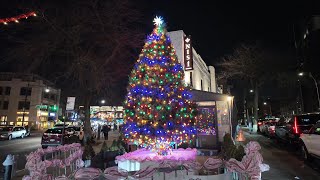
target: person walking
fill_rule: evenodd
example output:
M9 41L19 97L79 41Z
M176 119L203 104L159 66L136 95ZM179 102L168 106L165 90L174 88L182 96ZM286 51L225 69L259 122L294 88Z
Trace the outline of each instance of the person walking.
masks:
M107 140L108 140L108 133L110 130L109 126L105 124L102 129L102 131L104 135L104 139Z
M100 140L101 130L101 126L102 125L98 124L98 129L97 140Z

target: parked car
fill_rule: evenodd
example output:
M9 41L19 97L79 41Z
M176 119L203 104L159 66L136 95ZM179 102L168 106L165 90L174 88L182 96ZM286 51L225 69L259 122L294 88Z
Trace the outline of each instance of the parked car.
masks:
M71 129L75 130L76 135L78 136L80 141L82 141L84 137L84 131L82 126L68 126L68 128L73 128Z
M73 143L78 142L78 136L76 136L76 132L71 128L64 128L66 129L60 128L51 128L47 130L43 133L43 134L41 142L42 148L46 148L49 146L56 146L60 145L69 144Z
M70 125L68 123L64 124L65 123L58 123L60 124L56 124L55 123L54 128L63 128L64 126L67 127Z
M257 131L260 132L261 132L262 127L264 123L264 120L263 119L259 119L257 123L258 126Z
M276 123L276 119L270 119L262 121L262 124L258 127L260 127L260 132L263 134L269 135L269 130L271 130L269 127L274 125Z
M275 128L276 122L274 121L270 121L272 122L267 122L267 128L266 135L270 137L275 137Z
M309 131L308 133L302 133L300 137L300 144L302 157L306 160L311 159L311 157L315 157L320 159L320 121L318 121Z
M22 126L5 126L0 129L0 138L3 139L12 140L10 139L21 137L19 138L24 138L26 134L27 133L25 128Z
M318 113L307 113L309 114L294 115L290 118L288 120L280 119L275 128L275 135L277 139L278 140L287 143L298 145L299 141L300 134L303 133L308 133L308 132L313 125L317 123L316 122L320 120L320 114Z

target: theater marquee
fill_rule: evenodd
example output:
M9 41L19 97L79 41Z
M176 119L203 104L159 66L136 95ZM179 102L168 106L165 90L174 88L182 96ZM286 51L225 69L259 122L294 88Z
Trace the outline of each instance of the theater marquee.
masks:
M184 39L184 60L185 70L192 70L193 68L193 58L192 49L191 40L191 36L185 36Z

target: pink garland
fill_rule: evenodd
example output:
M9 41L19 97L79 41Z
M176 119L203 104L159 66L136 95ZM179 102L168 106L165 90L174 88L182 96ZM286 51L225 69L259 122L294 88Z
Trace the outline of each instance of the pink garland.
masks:
M237 172L248 177L251 180L256 180L260 179L261 172L269 170L269 166L262 163L263 161L262 157L259 151L261 147L258 142L252 141L245 146L245 150L246 154L240 162L235 159L230 159L229 161L225 161L221 159L209 158L206 161L203 165L193 160L185 160L185 158L176 158L172 160L170 158L156 159L156 162L160 162L157 167L149 166L136 172L132 177L139 179L143 179L152 177L156 171L160 168L167 168L170 170L167 172L172 172L174 168L182 166L188 171L201 170L199 169L205 168L209 170L218 169L216 168L225 167L229 171L233 172ZM108 179L129 178L129 175L127 171L119 171L117 167L111 167L106 169L103 174L99 169L93 168L82 168L76 171L74 177L75 179L92 178L98 177L102 175ZM52 179L52 177L42 176L41 172L36 170L30 171L30 175L23 180L43 180L37 177L43 177L43 179ZM119 156L115 159L120 160L128 160L124 158L132 157L136 153L140 153L146 150L138 150L133 152L125 154L127 156ZM49 166L49 162L45 161L38 164L33 164L29 167L44 167ZM61 166L62 161L58 160L54 162L51 162L50 166ZM71 155L67 161L76 159L77 155L80 155L80 151L76 151L75 155ZM38 160L38 156L31 153L29 154L33 155L27 158L34 160ZM144 158L142 159L137 159L141 162L145 161L149 158ZM63 177L57 178L58 179L62 180L66 180L69 178ZM192 149L186 149L189 151L195 151Z
M50 167L57 167L62 168L66 166L70 166L72 161L76 161L76 164L77 168L83 167L83 163L82 158L83 151L81 147L81 144L77 143L67 145L54 147L49 147L45 149L40 148L34 152L32 152L26 157L27 161L25 168L29 170L30 174L29 176L25 176L24 175L23 180L28 180L31 178L32 180L53 179L48 177L49 175L46 174L46 169ZM72 153L71 153L69 157L64 160L58 159L46 160L42 161L42 157L46 154L50 154L50 153L62 151L63 152L71 151L72 150L76 150Z
M185 155L181 157L177 157L173 155L161 156L157 155L153 156L150 156L150 150L142 149L136 150L136 151L124 154L125 155L117 156L116 159L118 161L123 161L128 160L140 162L151 161L155 161L160 163L164 161L194 161L196 157L197 151L198 150L189 148L185 149L180 148L177 150L173 150L173 153L181 151Z

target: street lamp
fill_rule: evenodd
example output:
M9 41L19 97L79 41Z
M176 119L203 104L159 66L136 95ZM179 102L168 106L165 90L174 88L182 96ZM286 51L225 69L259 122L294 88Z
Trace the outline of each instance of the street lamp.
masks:
M255 91L252 89L250 89L250 93L253 93Z
M105 102L105 100L101 100L101 104L104 104Z
M267 103L265 102L262 104L267 105Z
M45 90L46 93L49 93L50 91L49 87L48 89L47 87Z
M319 92L318 85L316 80L313 76L311 72L308 73L309 77L311 77L313 80L316 88L318 103L318 111L320 108L320 101ZM304 74L305 73L301 72L297 74L300 76L303 76Z

